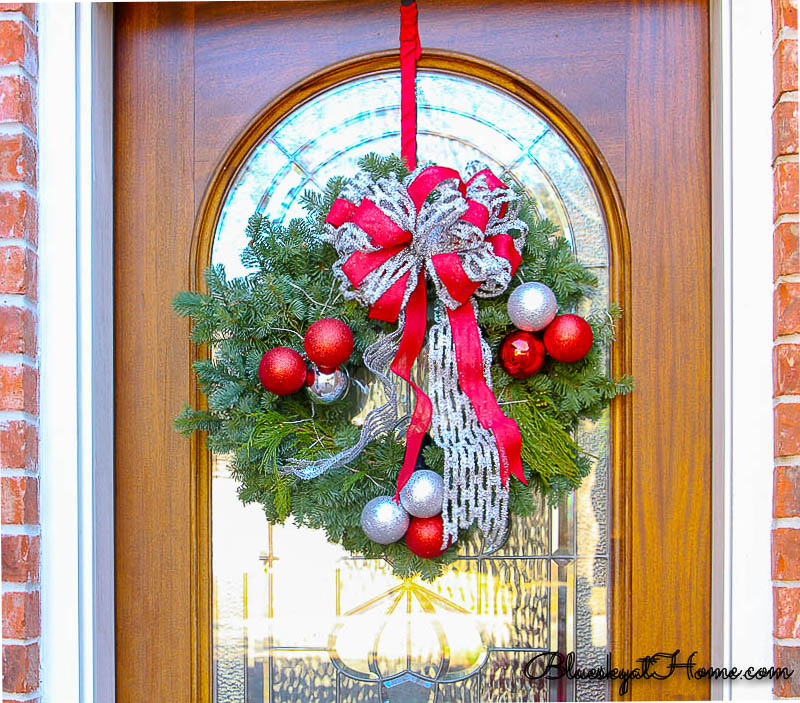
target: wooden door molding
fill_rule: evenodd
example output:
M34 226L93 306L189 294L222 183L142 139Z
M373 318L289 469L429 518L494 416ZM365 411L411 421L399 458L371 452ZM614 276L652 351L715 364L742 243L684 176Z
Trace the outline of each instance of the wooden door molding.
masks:
M523 76L484 59L460 53L426 48L418 68L440 71L483 82L506 91L542 115L571 146L595 188L605 220L609 243L610 299L630 311L630 236L619 190L603 154L576 117L544 89ZM277 124L299 106L332 87L361 76L399 70L399 54L396 50L366 54L337 63L302 79L265 106L229 145L213 172L200 205L192 236L189 266L193 290L203 290L203 271L210 265L215 231L228 193L240 169L264 137ZM610 647L615 666L629 668L632 662L631 633L631 527L630 510L632 437L629 431L631 404L629 395L615 398L611 407L611 465L610 520L611 582ZM210 700L211 653L210 648L211 626L211 460L205 442L193 437L192 453L193 500L192 506L194 597L192 648L196 655L195 685L202 701ZM612 375L631 374L630 321L629 314L619 321L616 338L611 350ZM190 365L187 371L195 407L204 407L205 400ZM208 348L192 348L192 361L208 357Z

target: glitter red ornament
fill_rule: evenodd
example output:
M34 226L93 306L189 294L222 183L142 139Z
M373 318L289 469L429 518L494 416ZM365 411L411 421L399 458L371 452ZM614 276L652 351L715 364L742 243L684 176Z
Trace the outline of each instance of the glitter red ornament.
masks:
M564 314L556 317L544 332L544 344L547 352L552 358L562 362L575 362L584 358L589 351L593 343L593 332L588 322L580 316L572 314Z
M258 371L259 378L263 386L272 393L279 395L287 395L297 392L305 384L307 373L306 363L298 352L288 347L276 347L267 351L263 356L259 364Z
M308 328L304 340L304 347L309 359L324 373L333 373L336 368L347 360L352 352L354 342L352 332L347 324L335 318L323 318L315 322Z
M406 544L410 551L423 558L433 558L442 554L445 550L441 548L444 532L442 515L440 514L429 518L411 517L408 529L405 535Z
M500 351L500 356L503 367L510 375L516 378L526 378L535 374L542 368L545 358L545 346L539 337L531 332L523 331L517 331L510 334L503 340Z

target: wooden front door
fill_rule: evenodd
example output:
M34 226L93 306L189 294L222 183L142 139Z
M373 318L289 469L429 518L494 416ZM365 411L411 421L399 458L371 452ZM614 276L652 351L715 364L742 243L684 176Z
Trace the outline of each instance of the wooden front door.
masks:
M613 352L615 368L634 374L635 394L613 405L610 503L609 646L615 665L635 666L637 657L680 648L682 657L697 649L697 662L710 665L711 309L710 161L707 4L690 0L670 2L479 2L422 0L420 26L423 47L432 47L430 66L446 73L449 66L472 66L513 96L541 89L542 103L571 116L584 161L609 177L599 201L622 212L611 266L610 295L626 306L626 324ZM323 70L359 55L376 55L357 64L387 67L394 59L378 53L397 48L398 2L352 1L117 5L115 23L115 187L116 531L117 695L119 701L213 701L209 459L200 440L189 441L172 431L172 419L183 402L193 402L187 323L173 314L169 304L175 291L198 286L198 270L209 263L210 243L198 240L196 221L209 213L227 176L220 160L245 148L259 122L270 118L265 105L300 103L314 94L314 81L303 83L298 93L284 93L311 74L332 85L337 73ZM708 684L678 676L632 684L632 696L641 699L700 699L709 697ZM501 700L496 679L482 688L484 700ZM480 60L452 58L455 51Z

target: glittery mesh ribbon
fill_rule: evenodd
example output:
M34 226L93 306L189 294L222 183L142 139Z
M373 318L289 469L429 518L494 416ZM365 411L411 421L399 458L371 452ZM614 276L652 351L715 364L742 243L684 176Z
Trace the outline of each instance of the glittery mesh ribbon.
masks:
M350 182L333 205L326 221L327 238L341 257L333 267L345 297L370 307L370 318L399 323L395 331L371 345L364 357L379 360L372 369L387 389L390 401L368 414L358 444L338 455L313 462L296 460L287 467L306 478L351 461L370 440L397 422L397 393L388 389L385 362L393 354L389 369L412 386L417 399L406 434L406 454L397 480L397 496L411 475L426 431L431 428L433 439L445 451L445 541L476 520L490 543L501 535L506 520L509 475L525 481L520 458L521 437L516 423L503 414L490 386L490 353L477 325L475 297L494 297L505 290L520 263L527 227L518 217L518 198L490 170L471 163L466 183L453 169L432 166L416 170L403 182L391 177L374 182L362 173ZM442 319L432 328L429 339L429 396L410 379L411 370L426 340L427 306L426 280L431 281Z
M437 311L437 322L431 329L428 336L429 391L435 410L430 434L444 452L444 496L442 514L444 529L443 546L458 537L459 529L467 529L474 521L483 532L486 552L500 546L504 536L508 512L508 486L501 480L499 454L491 432L482 426L466 394L459 391L456 382L458 376L457 355L450 318L442 314L440 305ZM481 340L481 373L488 387L491 383L491 353L485 341Z

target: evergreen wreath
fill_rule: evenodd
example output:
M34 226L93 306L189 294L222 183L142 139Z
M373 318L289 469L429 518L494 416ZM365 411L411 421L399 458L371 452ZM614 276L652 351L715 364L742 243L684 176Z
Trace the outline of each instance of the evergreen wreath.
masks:
M185 434L204 432L209 451L231 456L230 470L239 483L239 496L243 503L260 503L269 523L280 524L290 518L298 525L324 530L329 541L341 544L348 552L388 559L396 575L434 580L458 555L460 543L474 538L474 525L440 555L426 560L413 553L402 540L388 545L377 544L366 536L359 522L363 506L373 498L394 494L398 471L405 453L403 432L389 432L370 444L352 461L307 481L281 471L288 458L317 459L350 447L361 432L350 420L360 412L365 395L351 390L341 401L328 405L317 404L304 392L281 396L265 391L256 372L264 352L279 345L302 352L304 333L314 321L330 316L346 322L354 334L354 350L345 368L357 379L364 350L394 326L368 318L369 308L343 298L332 268L338 257L336 250L324 241L325 219L348 179L331 178L323 194L307 192L302 196L307 215L284 226L256 213L249 220L242 263L254 271L242 278L228 280L221 264L205 270L207 293L183 291L172 302L178 315L192 317L191 342L208 348L210 356L195 362L194 369L208 406L194 409L186 404L174 423L177 430ZM511 519L520 519L537 509L532 490L543 493L551 504L577 487L589 472L591 458L578 445L572 435L581 418L597 419L613 397L633 390L631 377L609 378L604 354L614 337L614 324L622 309L613 304L587 318L595 338L587 355L573 364L548 358L540 372L527 378L513 378L498 362L491 365L493 389L505 412L517 422L522 438L522 466L529 485L511 481L508 512ZM551 222L538 216L533 202L524 197L519 215L529 229L515 280L544 282L556 296L559 312L570 312L598 286L595 275L577 261L569 243ZM513 330L507 310L509 291L480 301L478 322L495 358L503 339ZM360 168L373 182L390 177L404 178L410 173L401 159L370 154L360 161ZM442 474L444 452L433 443L422 449L426 468Z

